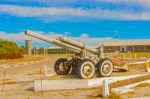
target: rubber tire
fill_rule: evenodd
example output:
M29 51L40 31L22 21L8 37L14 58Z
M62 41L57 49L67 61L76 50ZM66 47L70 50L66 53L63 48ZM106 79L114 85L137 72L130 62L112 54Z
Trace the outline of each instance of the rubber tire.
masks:
M98 76L103 77L107 77L111 76L111 75L113 71L114 66L113 65L112 61L109 59L104 59L100 60L101 61L97 64L96 68L97 66L97 70ZM108 74L104 74L102 71L102 68L105 63L107 63L108 62L110 64L111 68L110 72Z
M88 59L86 59L78 61L77 66L76 72L77 76L81 79L88 79L93 78L93 77L95 73L95 65L92 61ZM86 64L89 63L92 65L92 72L90 76L89 77L85 77L82 72L83 66Z
M57 60L54 65L54 69L58 76L59 75L68 75L70 71L71 67L68 67L65 71L61 71L59 68L60 64L63 62L69 61L65 58L61 58Z

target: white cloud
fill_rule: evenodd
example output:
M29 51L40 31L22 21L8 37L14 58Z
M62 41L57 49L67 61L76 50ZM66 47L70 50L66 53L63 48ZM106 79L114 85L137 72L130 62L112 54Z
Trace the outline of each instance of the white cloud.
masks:
M33 47L46 47L50 46L50 44L40 40L27 36L22 32L20 33L8 33L1 31L0 34L0 39L4 39L16 42L21 46L24 45L24 41L28 39L32 40L33 44ZM94 38L88 37L90 36L86 33L82 33L84 34L80 34L82 35L78 37L67 36L70 38L81 42L90 46L95 46L100 44L101 43L107 42L118 41L122 41L119 39L115 39L111 37L106 37L102 38L98 37L92 37ZM50 38L57 38L55 37L64 35L66 36L64 31L64 34L60 34L52 32L48 32L47 34L40 31L35 31L33 32L37 32L46 36Z
M22 0L2 0L0 1L6 2L19 3L23 3L27 4L31 3L36 4L40 4L52 6L59 5L67 6L70 5L86 5L87 3L96 4L104 3L108 4L106 3L119 4L132 5L136 6L140 6L146 8L150 8L150 0L86 0L86 3L85 0L30 0L26 1Z
M33 42L33 47L48 47L49 45L49 43L43 41L32 37L30 37L26 35L22 32L18 33L8 33L1 31L0 32L0 39L3 39L12 41L16 42L21 46L23 46L26 39L27 40L32 40ZM49 32L45 35L50 38L56 38L54 37L59 36L62 34L58 34L53 32ZM43 32L39 31L33 31L35 32L39 32L37 33L43 34Z
M82 33L80 37L73 37L71 38L81 42L90 46L97 46L102 43L110 42L123 41L120 39L118 39L110 37L90 37L87 33L83 33L83 35Z
M0 13L6 13L17 16L22 17L35 17L44 19L49 21L60 20L70 20L79 19L77 20L86 19L108 19L125 20L150 20L150 13L146 11L138 11L134 12L118 10L114 10L104 9L104 10L99 8L89 9L78 8L60 7L31 7L23 6L5 5L0 5Z
M97 2L111 3L116 4L124 4L129 5L140 6L146 8L150 8L150 0L94 0Z
M100 2L113 3L121 3L124 4L122 3L135 4L150 4L150 0L96 0L94 1Z

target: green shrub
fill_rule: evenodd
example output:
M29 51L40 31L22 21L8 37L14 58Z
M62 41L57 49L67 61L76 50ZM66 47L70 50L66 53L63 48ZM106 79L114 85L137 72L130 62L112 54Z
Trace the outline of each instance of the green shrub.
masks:
M0 59L14 59L23 57L23 50L22 49L18 47L16 43L11 41L3 40L0 39Z

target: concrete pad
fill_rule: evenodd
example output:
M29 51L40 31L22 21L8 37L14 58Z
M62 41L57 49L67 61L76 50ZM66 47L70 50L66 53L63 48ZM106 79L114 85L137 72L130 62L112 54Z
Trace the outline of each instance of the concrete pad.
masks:
M16 65L12 65L16 67L20 66L22 65L17 64Z
M100 85L104 84L103 83L103 80L106 79L107 79L108 83L111 83L122 80L133 78L141 76L144 76L150 74L150 73L147 73L143 74L139 74L127 76L111 77L98 78L92 79L73 79L57 80L49 80L51 79L35 80L34 83L34 91L41 91L41 86L42 88L42 90L55 90L70 89L76 89L85 88L94 87Z
M27 65L29 63L23 63L23 65Z
M120 88L112 88L111 91L112 93L119 94L123 94L133 92L135 91L132 89L122 87Z

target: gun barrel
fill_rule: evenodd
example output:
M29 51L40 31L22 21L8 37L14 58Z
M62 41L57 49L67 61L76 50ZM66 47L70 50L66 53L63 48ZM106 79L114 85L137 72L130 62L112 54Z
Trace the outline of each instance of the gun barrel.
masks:
M81 49L73 46L60 41L55 39L51 39L43 35L33 32L29 31L25 31L25 34L32 37L37 38L41 40L46 41L46 42L54 44L61 47L72 51L76 53L80 53L81 51Z
M97 50L88 46L87 46L84 44L76 41L68 38L66 37L58 37L60 38L56 38L61 41L72 45L80 48L81 49L85 48L86 49L95 53L97 53Z
M51 43L53 43L53 40L48 38L48 37L45 36L31 31L26 30L28 31L25 31L25 34L32 37L37 38L44 41Z

